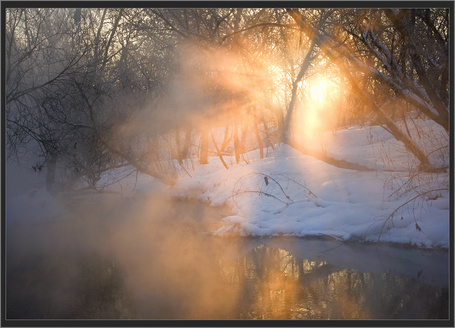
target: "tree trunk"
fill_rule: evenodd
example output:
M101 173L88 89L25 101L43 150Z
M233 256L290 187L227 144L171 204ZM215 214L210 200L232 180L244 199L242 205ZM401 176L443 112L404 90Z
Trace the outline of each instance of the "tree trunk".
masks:
M284 128L282 132L281 139L282 143L288 143L290 139L290 133L291 121L293 113L295 109L295 106L297 102L297 98L298 84L303 78L310 65L313 58L313 53L316 42L316 38L313 38L310 48L307 53L301 66L298 74L296 78L293 83L291 95L291 98L286 115L284 123Z
M225 129L223 140L222 144L220 148L220 152L224 152L224 151L228 144L232 136L228 138L229 126L226 126Z
M319 22L318 27L314 30L309 30L310 32L314 32L311 38L312 40L308 51L302 63L298 74L296 78L293 82L291 96L291 98L286 115L284 123L284 128L282 131L280 138L281 138L281 142L286 143L290 142L290 128L292 116L295 109L295 105L297 101L297 92L299 82L302 80L310 65L314 57L314 49L318 39L319 35L319 27L322 23L322 18ZM301 31L305 28L306 24L303 17L298 10L294 9L286 9L290 15L299 26Z
M201 140L200 159L200 164L208 164L208 158L209 138L209 133L208 129L203 129L202 133L201 134Z
M242 123L242 132L240 144L240 155L244 154L245 152L245 148L248 131L248 125L244 123L243 125Z
M214 137L213 133L210 129L210 133L213 144L222 163L227 170L228 168L228 167L222 156L221 152L216 143L216 141Z
M114 25L111 31L109 39L105 48L104 57L103 59L101 72L104 72L104 70L108 61L108 59L109 49L114 36L117 30L119 23L120 20L123 14L123 9L120 9L118 15L115 20Z
M264 149L263 151L264 146L261 138L259 129L257 120L253 123L254 131L257 140L259 151L260 149L260 158L263 159L264 157Z
M264 130L264 131L266 138L266 147L268 151L268 147L271 146L273 150L275 150L272 138L271 138L268 127L266 121L262 118L261 122L262 122ZM277 131L280 133L280 130Z
M281 111L275 110L277 122L278 128L278 134L279 142L284 140L285 133L285 129L283 113ZM267 127L265 122L264 121L264 126L268 132L268 130ZM271 142L273 145L272 139Z
M188 156L189 149L191 145L191 139L192 129L190 128L189 127L186 131L185 135L185 139L183 147L181 154L181 158L184 159Z
M236 162L238 164L240 160L240 144L238 134L238 126L234 126L233 128L234 146L234 150Z

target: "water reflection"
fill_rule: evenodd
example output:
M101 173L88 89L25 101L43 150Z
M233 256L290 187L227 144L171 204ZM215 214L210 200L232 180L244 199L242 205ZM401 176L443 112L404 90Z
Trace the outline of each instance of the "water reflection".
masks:
M253 239L249 238L223 239L200 233L201 221L212 227L215 223L213 210L198 208L198 214L207 211L207 217L200 217L198 225L193 222L193 204L164 203L160 200L135 203L110 211L108 215L93 208L82 218L60 222L7 226L7 319L277 319L415 319L448 317L448 253L444 251L426 251L383 246L348 244L336 248L334 242L317 239L283 238Z
M427 318L448 318L447 289L434 287L409 277L392 273L369 273L335 266L325 261L310 261L306 259L300 259L281 249L262 245L253 250L243 258L238 260L238 273L244 281L244 285L247 291L244 295L244 304L251 304L240 314L242 318L251 319L255 318L266 319L404 319Z

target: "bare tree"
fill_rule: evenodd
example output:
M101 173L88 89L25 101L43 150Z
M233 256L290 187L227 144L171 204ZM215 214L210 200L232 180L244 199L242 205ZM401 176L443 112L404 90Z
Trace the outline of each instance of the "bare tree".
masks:
M448 131L448 108L447 85L444 81L442 89L438 88L438 96L430 91L429 85L435 86L438 80L439 86L444 79L443 74L444 69L448 64L447 58L444 54L446 47L443 42L447 37L435 32L426 24L420 29L421 37L411 27L415 22L415 16L396 10L343 10L337 14L347 34L322 33L315 25L310 22L305 25L313 34L319 47L323 50L325 55L333 62L337 64L350 84L355 95L364 102L377 117L378 121L419 160L421 169L426 170L431 170L432 166L424 152L411 137L401 130L390 115L385 110L384 96L394 99L401 97L414 106L424 115L442 126ZM435 39L439 39L437 50L420 58L415 49L427 49ZM440 11L441 19L441 25L444 25L444 16ZM396 50L398 44L407 48ZM437 69L432 69L431 64L439 65ZM422 60L425 60L426 69L423 69ZM399 21L396 16L401 12ZM295 10L292 14L297 18ZM440 25L440 31L445 30Z
M422 116L449 130L448 10L441 8L406 10L391 9L371 10L341 9L203 8L167 9L163 8L71 9L8 8L6 18L6 111L8 155L12 156L32 141L36 144L41 166L47 167L49 189L56 184L56 180L83 181L96 189L103 173L124 166L147 173L167 183L174 183L177 175L175 164L183 166L185 158L198 152L200 163L207 163L211 153L223 159L225 153L234 155L238 163L248 148L247 137L253 136L263 156L262 148L280 141L288 142L292 136L291 125L298 101L303 97L302 82L314 71L314 59L323 56L336 66L350 86L345 97L358 102L358 107L369 113L416 157L424 170L434 169L428 158L433 149L424 150L405 124L413 120L412 107ZM217 129L226 133L222 140L217 140ZM405 123L403 129L397 121L397 117ZM407 106L389 106L401 102Z

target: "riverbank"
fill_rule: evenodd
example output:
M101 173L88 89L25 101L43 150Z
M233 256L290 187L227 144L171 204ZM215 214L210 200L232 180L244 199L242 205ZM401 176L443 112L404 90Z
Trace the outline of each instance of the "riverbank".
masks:
M242 154L241 160L237 165L233 156L224 156L227 170L218 156L209 157L209 164L201 165L193 160L186 160L181 166L175 165L180 174L177 184L170 187L144 174L132 175L106 187L103 194L83 192L80 196L108 206L129 205L123 200L152 195L166 195L179 199L193 199L213 207L222 206L228 209L222 218L215 216L209 232L218 236L247 236L258 237L281 236L326 236L339 241L385 242L424 248L448 248L450 227L449 212L449 172L443 169L436 173L418 172L415 161L400 143L379 126L368 127L350 126L325 134L321 142L308 143L304 153L285 144L278 145L264 149L264 158L260 158L259 149ZM22 221L58 220L71 217L71 208L77 208L79 200L74 198L71 204L61 200L62 195L52 196L44 189L44 173L34 174L32 179L20 171L17 175L33 184L20 190L13 181L7 185L6 214L7 223ZM449 153L443 153L432 159L441 169L449 164ZM311 156L312 148L319 156ZM325 155L321 158L321 148Z
M239 164L231 163L226 170L217 157L212 157L208 165L196 165L190 176L182 174L179 184L169 190L174 196L186 198L194 197L198 200L214 205L228 204L234 212L223 219L223 226L213 233L222 236L234 235L263 237L268 236L327 236L340 241L355 240L367 242L386 242L425 248L449 248L449 172L421 173L406 170L411 160L401 144L388 135L381 127L352 127L337 132L341 137L334 136L326 143L327 154L341 161L348 159L350 163L356 163L369 170L350 169L329 164L313 156L301 152L283 143L269 152L266 158L260 159L258 151L248 152ZM390 162L383 161L383 156L389 156Z

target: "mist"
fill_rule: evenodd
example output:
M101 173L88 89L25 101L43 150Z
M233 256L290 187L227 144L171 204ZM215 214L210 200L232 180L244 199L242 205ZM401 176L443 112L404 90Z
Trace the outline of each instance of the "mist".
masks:
M79 202L73 218L51 221L19 223L9 225L7 238L6 313L8 319L104 319L127 320L256 319L292 319L387 318L391 310L385 306L378 306L375 297L398 297L408 303L404 309L396 309L395 315L401 318L442 317L447 316L448 306L446 300L448 283L446 267L448 260L442 252L424 252L403 248L398 251L386 246L358 246L351 244L334 246L333 241L317 239L216 237L206 232L220 226L220 219L229 213L228 208L212 207L193 201L173 200L156 194L140 198L115 201L99 198ZM352 282L357 288L348 288Z
M203 234L223 217L223 209L206 208L202 204L183 202L170 202L168 198L155 195L137 200L117 201L115 206L104 204L102 198L78 203L78 210L74 211L73 218L59 221L30 222L8 226L7 249L7 318L33 319L46 318L111 318L180 319L233 317L240 297L238 288L229 283L229 278L224 271L226 263L237 257L237 242L225 247L212 237Z
M6 61L6 169L5 222L7 319L347 319L384 318L393 308L393 318L446 318L449 233L450 142L449 137L449 8L394 9L322 8L5 8ZM389 250L356 251L365 243L388 243L435 250L435 256L396 251L383 264L371 254L387 254ZM397 264L402 256L412 258L406 268ZM377 294L385 299L383 308L375 306ZM419 305L414 294L426 295ZM363 265L371 257L377 262Z

